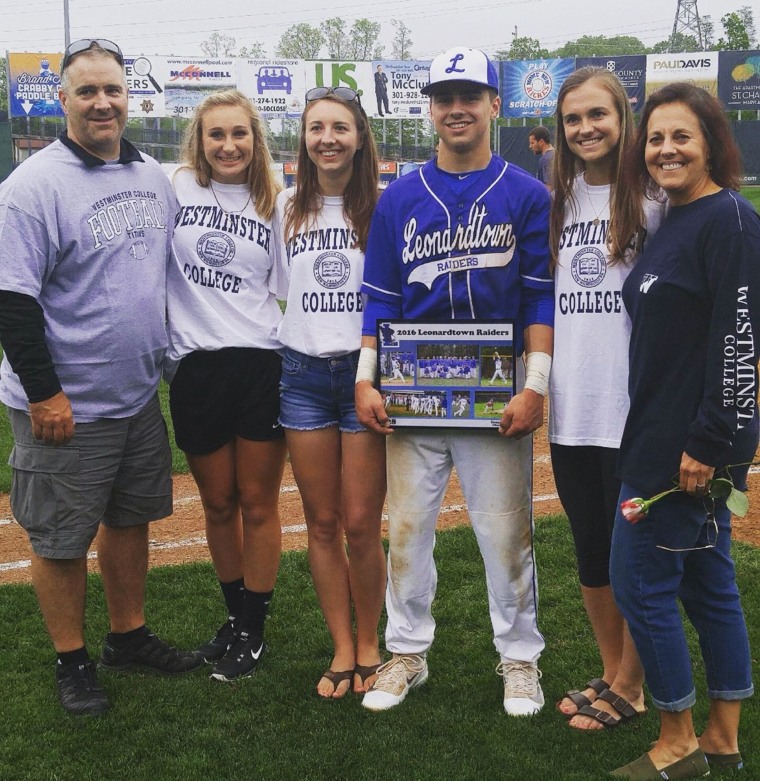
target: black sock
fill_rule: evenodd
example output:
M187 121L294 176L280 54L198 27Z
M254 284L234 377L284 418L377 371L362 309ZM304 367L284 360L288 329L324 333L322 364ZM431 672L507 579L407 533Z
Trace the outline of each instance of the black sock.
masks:
M107 636L107 641L111 644L118 647L124 647L141 637L146 635L150 632L144 624L142 626L124 633L119 633L109 632Z
M241 615L243 606L245 589L243 578L238 579L230 582L219 582L227 608L229 616L237 617Z
M264 631L264 624L268 611L270 602L273 595L273 591L265 592L256 592L245 589L242 613L239 630L255 638L263 639Z
M90 661L90 657L85 646L80 647L82 648L67 652L61 652L57 653L58 660L57 662L59 666L82 665Z

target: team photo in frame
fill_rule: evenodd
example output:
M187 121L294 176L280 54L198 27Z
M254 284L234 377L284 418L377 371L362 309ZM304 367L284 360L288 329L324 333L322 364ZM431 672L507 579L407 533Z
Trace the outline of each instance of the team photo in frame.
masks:
M505 409L514 394L515 360L512 323L487 321L426 322L399 320L395 321L379 321L377 325L379 388L392 426L456 427L461 428L496 428Z

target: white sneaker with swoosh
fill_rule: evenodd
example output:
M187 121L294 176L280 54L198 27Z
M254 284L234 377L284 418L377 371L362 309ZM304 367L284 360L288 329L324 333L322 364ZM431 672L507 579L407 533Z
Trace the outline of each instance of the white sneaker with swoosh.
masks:
M428 677L428 669L425 656L414 654L394 654L392 659L379 667L377 671L378 677L362 700L362 706L370 710L381 711L389 709L399 704L403 701L410 690L424 684Z

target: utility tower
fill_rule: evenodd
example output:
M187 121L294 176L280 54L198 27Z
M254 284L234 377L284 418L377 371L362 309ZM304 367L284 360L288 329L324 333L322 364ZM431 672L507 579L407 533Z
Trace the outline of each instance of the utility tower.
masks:
M704 50L704 42L697 4L697 0L678 0L677 7L669 48L669 52L678 51L677 36L679 33L693 36L697 42L700 50Z

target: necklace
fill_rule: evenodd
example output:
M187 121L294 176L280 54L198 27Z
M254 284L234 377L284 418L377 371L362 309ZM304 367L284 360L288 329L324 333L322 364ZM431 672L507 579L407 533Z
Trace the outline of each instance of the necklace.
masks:
M591 222L595 227L599 225L601 221L600 216L605 210L609 204L609 200L606 201L601 210L597 210L594 206L590 193L589 188L590 186L586 183L584 177L584 184L586 184L586 195L591 208L595 215L595 219Z
M214 189L212 180L209 180L209 187L216 202L219 207L224 213L229 214L240 214L246 210L251 201L252 196L249 191L248 199L242 209L236 210L230 210L225 208L220 202Z

